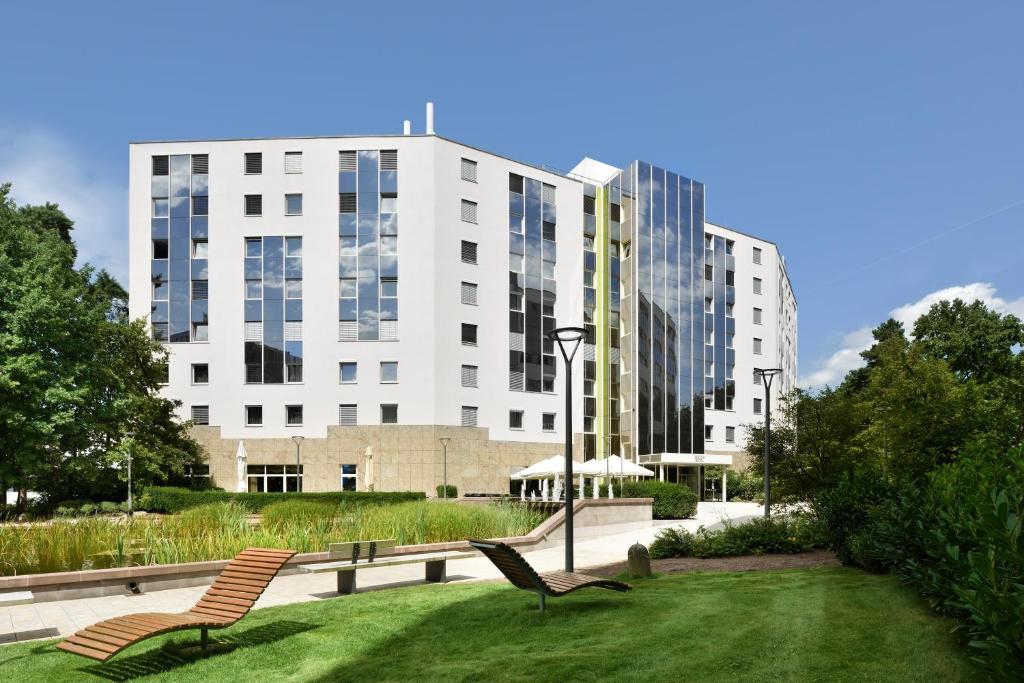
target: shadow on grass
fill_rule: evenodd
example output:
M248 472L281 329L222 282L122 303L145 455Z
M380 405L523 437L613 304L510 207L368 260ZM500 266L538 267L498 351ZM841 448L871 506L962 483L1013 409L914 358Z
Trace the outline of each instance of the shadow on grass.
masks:
M134 656L115 658L105 663L82 667L78 670L103 679L119 682L131 680L137 677L162 673L208 657L200 652L185 652L169 641L160 647ZM219 634L211 632L211 651L218 645L226 645L235 648L255 647L284 639L320 627L320 624L283 620L257 626L241 631ZM215 651L208 656L218 656Z
M314 680L320 683L333 683L337 681L464 680L505 680L510 674L509 652L536 653L539 649L550 650L552 643L560 641L568 630L599 622L611 625L628 605L629 594L597 589L583 590L561 598L548 598L546 612L540 613L536 594L506 585L506 588L444 605L421 613L401 630L357 653L355 657L337 665ZM352 632L351 637L357 641L364 636Z

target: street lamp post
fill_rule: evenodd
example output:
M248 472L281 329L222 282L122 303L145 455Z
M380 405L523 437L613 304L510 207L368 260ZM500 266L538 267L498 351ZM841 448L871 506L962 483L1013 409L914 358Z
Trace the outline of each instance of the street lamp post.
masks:
M448 485L447 474L447 446L450 441L450 437L440 437L439 440L443 448L443 499L447 501L447 489Z
M764 459L765 510L764 515L766 519L770 518L770 460L769 456L770 450L771 410L770 406L771 398L771 387L774 376L782 372L782 368L755 368L753 373L761 378L765 391L765 436Z
M296 446L296 465L297 487L297 492L302 492L303 486L302 486L301 463L300 453L301 445L304 439L304 437L300 435L292 436L292 438Z
M565 479L567 490L565 508L565 571L570 573L574 571L573 566L573 508L574 502L572 494L572 442L573 438L572 417L573 402L572 397L572 361L581 342L587 334L583 327L564 327L552 330L547 334L548 338L557 342L564 361L566 379L565 384L566 401L565 408ZM566 353L566 344L571 345L571 353Z

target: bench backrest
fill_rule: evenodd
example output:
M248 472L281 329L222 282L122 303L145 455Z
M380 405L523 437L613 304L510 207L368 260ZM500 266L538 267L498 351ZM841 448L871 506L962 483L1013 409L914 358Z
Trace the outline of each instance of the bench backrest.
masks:
M545 588L544 582L539 575L515 549L503 543L480 540L468 540L469 544L480 551L492 561L512 584L522 589L531 590L541 590Z
M252 607L271 581L289 560L295 555L295 551L282 549L247 548L228 563L196 605L189 612L229 619L236 621L244 616Z
M396 539L386 539L382 540L359 541L329 544L328 557L332 560L350 560L353 564L360 559L366 559L372 562L375 558L394 554L396 545Z

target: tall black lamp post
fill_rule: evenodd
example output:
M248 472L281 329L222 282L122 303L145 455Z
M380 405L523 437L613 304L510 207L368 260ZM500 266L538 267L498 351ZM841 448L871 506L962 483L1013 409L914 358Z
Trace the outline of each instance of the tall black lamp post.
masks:
M302 492L303 488L301 470L301 459L300 454L301 444L304 440L304 436L297 435L292 437L293 440L296 446L296 464L297 492Z
M765 509L764 515L766 519L770 517L770 461L769 457L770 449L771 409L771 387L774 376L782 373L782 368L755 368L753 373L761 378L765 391L765 430L764 463Z
M572 465L573 431L572 411L573 407L572 390L572 361L581 342L587 334L583 327L564 327L551 330L546 336L557 343L564 360L565 370L565 392L566 396L565 413L565 472L566 492L565 515L565 571L570 573L574 571L573 564L573 511L574 499L572 493L573 478ZM566 346L571 347L571 352L567 353Z

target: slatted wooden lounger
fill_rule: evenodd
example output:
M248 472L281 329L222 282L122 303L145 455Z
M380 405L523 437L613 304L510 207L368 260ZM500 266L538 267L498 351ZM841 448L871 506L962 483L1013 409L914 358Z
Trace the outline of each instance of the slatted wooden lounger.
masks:
M559 597L582 588L595 587L624 592L633 589L630 585L619 581L576 573L557 571L542 574L538 574L516 550L501 542L469 540L469 544L479 550L491 560L512 584L521 589L536 592L539 596L539 608L542 613L545 609L545 596Z
M295 553L290 550L249 548L232 559L194 607L183 613L139 613L105 620L79 631L55 646L60 649L100 661L105 661L139 641L168 632L191 629L201 629L201 647L205 653L208 648L208 629L219 629L232 625L245 616L276 574Z

